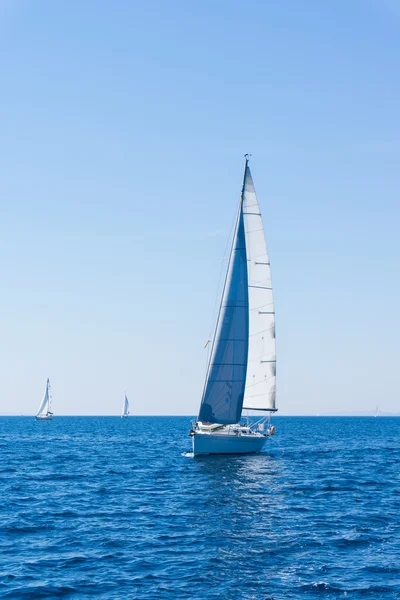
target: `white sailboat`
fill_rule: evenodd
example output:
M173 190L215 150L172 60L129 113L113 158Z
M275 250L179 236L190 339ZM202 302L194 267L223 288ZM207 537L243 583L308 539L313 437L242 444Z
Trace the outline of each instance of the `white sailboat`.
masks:
M276 411L276 385L275 318L270 267L261 215L248 162L250 158L246 155L244 175L237 219L221 303L198 417L189 434L192 438L194 455L213 454L260 453L268 436L274 434L274 428L270 423L270 414ZM243 408L267 412L262 417L252 422L248 419L245 425L240 423Z
M44 395L37 414L35 417L36 420L52 420L53 414L51 411L52 395L51 397L50 381L51 380L47 379L46 387Z
M123 404L123 412L122 410L121 418L127 418L130 413L129 410L129 402L126 394L125 393Z

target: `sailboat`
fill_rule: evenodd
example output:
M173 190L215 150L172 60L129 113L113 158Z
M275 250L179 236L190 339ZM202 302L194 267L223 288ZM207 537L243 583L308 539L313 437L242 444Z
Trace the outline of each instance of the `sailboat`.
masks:
M123 410L121 416L121 418L127 418L130 413L129 412L129 402L126 394L125 393L123 404Z
M270 420L271 413L276 412L276 384L275 317L270 268L261 214L249 166L249 155L245 155L245 168L239 206L224 287L198 417L193 423L189 434L192 438L193 454L237 454L260 453L269 435L275 432ZM264 411L264 416L241 424L242 409Z
M53 414L51 411L51 407L52 399L50 387L50 381L51 380L47 379L46 387L44 395L37 414L35 417L36 420L52 420Z

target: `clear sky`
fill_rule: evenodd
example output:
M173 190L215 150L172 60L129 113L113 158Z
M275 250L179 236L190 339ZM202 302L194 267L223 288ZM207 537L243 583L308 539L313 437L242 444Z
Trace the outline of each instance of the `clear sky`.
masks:
M246 0L145 0L67 0L0 0L0 365L0 413L35 413L48 375L51 379L56 414L119 414L125 389L134 414L197 414L207 361L204 345L209 336L222 260L239 198L244 152L252 152L251 168L264 217L275 293L278 350L277 401L282 414L373 409L400 411L399 337L400 183L400 4L395 0Z

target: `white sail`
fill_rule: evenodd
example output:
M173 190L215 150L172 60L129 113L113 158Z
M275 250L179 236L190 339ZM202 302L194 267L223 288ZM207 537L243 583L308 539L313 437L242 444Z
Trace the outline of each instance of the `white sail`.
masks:
M125 393L125 395L123 403L123 410L122 415L124 416L128 416L129 414L129 402L127 397Z
M243 408L262 410L276 410L276 359L275 336L275 316L270 267L262 219L249 167L246 164L243 204L248 271L249 309L249 341L248 362L245 393Z
M50 402L49 385L50 383L48 378L47 380L46 387L44 395L38 411L37 416L50 412Z

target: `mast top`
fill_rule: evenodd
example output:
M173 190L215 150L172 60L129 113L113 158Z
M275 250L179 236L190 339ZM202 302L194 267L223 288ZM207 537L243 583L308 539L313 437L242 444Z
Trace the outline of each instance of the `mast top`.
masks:
M244 156L245 160L244 171L242 187L241 192L241 204L242 206L244 196L245 186L247 171L248 167L249 159L252 155L248 153L247 152Z

